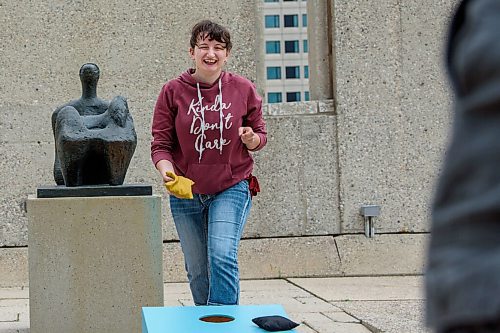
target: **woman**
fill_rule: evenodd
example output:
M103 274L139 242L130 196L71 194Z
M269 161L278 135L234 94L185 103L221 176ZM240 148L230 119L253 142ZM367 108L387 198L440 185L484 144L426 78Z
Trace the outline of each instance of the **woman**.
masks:
M151 150L152 161L166 183L174 180L166 174L172 172L177 176L187 177L195 182L192 188L194 199L183 199L170 192L170 207L185 259L185 264L195 305L233 305L239 302L239 272L237 259L239 242L251 205L251 196L259 188L252 174L253 160L249 152L260 150L267 143L265 123L262 118L262 101L249 79L222 70L232 48L229 30L213 22L206 20L198 23L192 29L189 54L195 65L175 79L168 82L162 88L155 107L152 128L153 140Z

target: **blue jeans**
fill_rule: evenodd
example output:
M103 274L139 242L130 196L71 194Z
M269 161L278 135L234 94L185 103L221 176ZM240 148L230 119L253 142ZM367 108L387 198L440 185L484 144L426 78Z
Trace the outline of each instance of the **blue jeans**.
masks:
M194 194L194 199L180 199L170 195L170 207L185 259L185 265L193 298L195 305L238 305L240 288L239 283L238 248L244 225L247 219L251 205L251 199L247 180L244 180L215 195Z

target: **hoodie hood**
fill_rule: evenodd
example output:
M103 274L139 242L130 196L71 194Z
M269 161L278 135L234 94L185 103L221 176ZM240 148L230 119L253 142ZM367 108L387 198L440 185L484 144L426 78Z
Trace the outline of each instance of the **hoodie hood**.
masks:
M226 71L222 71L220 76L219 77L214 83L210 84L205 83L196 81L196 79L191 75L195 72L195 68L189 68L178 77L179 80L184 83L188 85L196 88L198 83L200 87L200 89L209 89L214 87L218 85L219 79L221 82L222 86L223 86L228 83L232 80L232 75Z

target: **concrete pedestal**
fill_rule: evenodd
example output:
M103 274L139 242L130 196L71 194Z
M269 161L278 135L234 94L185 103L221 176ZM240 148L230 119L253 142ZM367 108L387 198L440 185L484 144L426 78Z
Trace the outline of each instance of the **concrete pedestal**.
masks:
M30 311L30 333L88 333L139 332L141 328L141 307L146 306L163 306L161 206L160 196L107 196L109 197L28 198L28 212Z

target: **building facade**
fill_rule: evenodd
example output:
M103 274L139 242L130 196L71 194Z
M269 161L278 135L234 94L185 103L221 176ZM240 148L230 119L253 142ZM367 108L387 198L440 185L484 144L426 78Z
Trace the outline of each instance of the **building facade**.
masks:
M309 101L309 82L307 20L307 2L303 0L263 0L264 4L263 8L264 22L265 72L266 78L265 82L266 96L266 103Z

